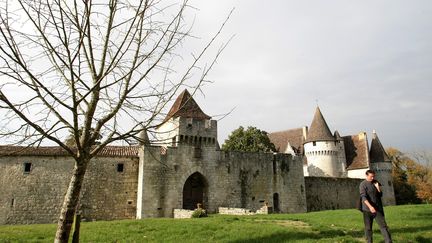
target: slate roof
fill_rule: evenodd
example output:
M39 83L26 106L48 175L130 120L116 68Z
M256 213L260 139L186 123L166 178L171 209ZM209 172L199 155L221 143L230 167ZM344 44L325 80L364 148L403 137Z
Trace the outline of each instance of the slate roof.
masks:
M370 155L369 153L371 163L384 162L391 162L391 161L388 156L379 139L375 132L373 132L373 137L371 142Z
M187 90L186 88L177 98L168 113L163 122L164 123L170 119L172 118L181 117L189 118L204 119L211 119L211 117L205 114Z
M22 146L0 145L0 156L69 156L65 150L62 147L56 146L30 147ZM98 156L109 157L138 157L139 146L107 146L99 152Z
M335 139L332 134L320 110L317 106L315 114L310 127L305 143L315 141L334 141Z
M368 168L369 166L369 155L367 138L366 133L363 132L357 135L346 136L342 137L344 142L346 158L346 164L348 170Z
M290 144L296 152L301 154L303 151L303 143L304 141L303 136L303 132L302 128L297 128L288 130L269 133L268 136L270 140L275 146L278 151L282 153L286 151L289 141Z

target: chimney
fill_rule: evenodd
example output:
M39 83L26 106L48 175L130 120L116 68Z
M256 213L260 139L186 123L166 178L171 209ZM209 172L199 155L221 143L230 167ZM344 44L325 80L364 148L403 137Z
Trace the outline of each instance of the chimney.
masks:
M308 128L309 127L305 126L302 128L303 133L303 137L306 142L307 137L308 129Z

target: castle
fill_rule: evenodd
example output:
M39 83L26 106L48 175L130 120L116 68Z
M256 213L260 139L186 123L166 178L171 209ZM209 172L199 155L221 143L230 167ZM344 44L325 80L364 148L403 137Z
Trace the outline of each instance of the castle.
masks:
M376 169L378 180L383 181L387 204L394 204L394 196L391 178L391 164L378 138L375 133L369 151L366 134L342 137L336 132L333 136L318 108L310 129L304 128L273 133L269 136L282 153L252 153L220 150L217 138L217 122L204 113L186 89L176 100L162 124L157 129L157 144L150 141L144 132L137 146L107 146L91 162L86 173L79 205L83 220L140 219L150 217L172 217L175 209L194 209L197 203L201 203L211 213L216 213L220 207L243 208L255 211L267 203L273 212L290 213L329 209L353 208L358 198L358 186L361 180L357 178L367 168ZM0 224L52 223L56 221L74 163L61 147L37 147L0 146Z
M392 182L392 164L383 147L375 131L373 132L370 150L366 132L361 132L355 135L350 135L341 137L337 130L332 134L318 106L317 107L309 130L307 126L278 132L270 133L269 137L279 151L286 153L303 157L303 168L305 176L319 177L364 178L366 170L372 169L377 172L376 179L385 184L382 188L384 197L383 200L388 205L395 205L395 200Z

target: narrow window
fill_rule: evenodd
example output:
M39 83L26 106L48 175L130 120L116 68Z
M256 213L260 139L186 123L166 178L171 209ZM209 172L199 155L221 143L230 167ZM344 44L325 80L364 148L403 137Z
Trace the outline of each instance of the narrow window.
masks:
M313 146L316 146L316 142L314 140L313 142Z
M117 172L123 172L124 170L124 164L122 163L118 163L117 166Z
M26 173L30 173L31 169L32 163L24 163L24 172Z
M195 147L194 150L194 158L201 158L201 148L197 147Z
M276 160L276 156L273 156L273 162L272 160L273 164L272 162L273 168L273 173L274 175L277 174Z
M12 198L11 203L11 207L13 207L15 202L14 198Z

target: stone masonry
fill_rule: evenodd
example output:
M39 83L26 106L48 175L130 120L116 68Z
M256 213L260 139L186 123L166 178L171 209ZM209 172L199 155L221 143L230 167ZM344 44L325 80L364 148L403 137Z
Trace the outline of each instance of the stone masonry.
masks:
M70 178L73 167L73 162L71 158L63 156L0 156L0 224L18 224L51 223L56 222ZM136 212L137 178L138 158L116 157L107 158L100 157L92 160L86 174L81 197L81 208L83 220L107 220L131 218L135 218ZM31 168L29 172L24 172L24 163L31 163ZM123 172L118 172L116 167L123 163Z
M217 138L217 122L203 112L186 89L174 103L163 123L157 130L157 141L150 142L146 133L141 134L140 144L135 146L107 146L91 162L86 173L80 197L79 209L84 221L126 219L157 217L185 217L200 204L208 213L217 213L219 208L238 208L253 212L266 213L261 209L265 204L269 211L276 213L296 213L329 209L353 208L359 196L358 187L360 179L326 177L305 177L303 172L306 159L302 150L303 130L299 129L274 134L273 139L281 142L278 147L286 146L290 148L282 151L295 151L291 153L252 153L220 150ZM0 224L54 223L57 219L75 161L60 147L32 147L0 146ZM371 156L379 173L390 173L391 169L381 144L377 140ZM355 169L365 169L370 166L366 156L356 156L349 164ZM386 199L391 202L392 190L391 178L381 176L383 181L387 182L389 194ZM330 142L335 144L342 139L336 132L334 136L327 131ZM319 137L311 135L320 133L311 129L310 136L312 147ZM356 144L358 136L352 136L344 140ZM326 156L338 154L325 150L318 150ZM288 143L287 134L296 139ZM368 154L366 142L363 151ZM348 155L352 152L345 146ZM323 161L316 160L316 166ZM330 162L339 161L339 157Z

